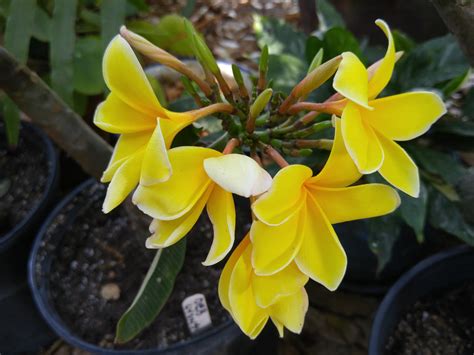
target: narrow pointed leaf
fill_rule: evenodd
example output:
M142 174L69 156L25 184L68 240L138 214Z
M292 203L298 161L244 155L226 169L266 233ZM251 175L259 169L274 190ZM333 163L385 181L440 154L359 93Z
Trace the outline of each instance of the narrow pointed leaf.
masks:
M26 63L28 57L29 45L33 29L36 6L36 0L17 0L10 3L6 25L4 42L5 48L13 54L19 62ZM18 144L20 121L20 113L16 105L7 96L2 100L3 106L3 113L8 144L13 148Z
M51 86L68 105L73 106L73 87L72 83L74 78L74 65L75 29L76 10L77 6L77 0L56 0L54 7L51 28L50 53L51 73Z
M172 246L158 251L148 271L137 295L131 306L122 316L117 324L116 335L116 342L120 343L124 343L132 339L154 321L167 301L173 289L176 278L183 265L185 256L186 246L186 242L183 238L181 241Z
M110 40L119 32L120 27L124 24L126 13L126 0L103 0L101 4L101 8L100 12L101 16L101 30L102 44L104 49L105 49Z

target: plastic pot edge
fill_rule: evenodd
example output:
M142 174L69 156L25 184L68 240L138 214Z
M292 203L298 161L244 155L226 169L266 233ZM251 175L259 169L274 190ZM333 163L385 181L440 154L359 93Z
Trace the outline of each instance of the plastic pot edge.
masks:
M93 344L88 343L76 336L62 322L59 317L52 309L46 300L41 296L35 274L36 256L43 240L43 237L51 223L60 211L81 191L96 182L92 178L83 182L62 199L47 217L37 234L30 255L28 262L28 281L33 297L35 303L41 315L56 334L70 344L82 349L93 353L108 354L128 354L132 355L151 354L167 354L176 351L183 350L187 347L199 342L203 342L221 331L233 331L238 330L234 322L230 320L212 329L194 337L184 342L175 344L163 349L124 350L116 350L103 348Z
M440 264L456 256L472 253L474 250L470 245L461 245L435 254L421 261L414 266L400 277L393 285L387 293L376 311L374 321L372 325L369 341L369 355L381 355L378 350L379 344L379 339L381 336L381 330L384 325L387 315L402 293L411 286L411 282L423 274L423 273L436 265ZM433 291L442 289L444 287L438 285L438 287L433 287Z
M48 136L39 128L32 124L27 122L22 122L22 126L31 131L38 136L46 148L47 159L51 164L51 168L49 176L48 176L46 189L39 203L31 210L27 214L15 227L2 236L0 240L0 253L4 252L16 242L23 239L24 235L33 224L39 222L41 211L44 209L53 201L55 193L57 189L59 178L59 162L58 153L54 147L52 142Z

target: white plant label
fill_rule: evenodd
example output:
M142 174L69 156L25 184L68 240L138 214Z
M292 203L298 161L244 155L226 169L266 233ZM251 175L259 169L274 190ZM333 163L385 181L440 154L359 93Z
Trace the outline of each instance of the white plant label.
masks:
M192 335L202 330L207 328L212 325L210 314L208 309L205 297L203 294L198 293L188 297L183 300L182 305L183 312L187 322L188 327Z

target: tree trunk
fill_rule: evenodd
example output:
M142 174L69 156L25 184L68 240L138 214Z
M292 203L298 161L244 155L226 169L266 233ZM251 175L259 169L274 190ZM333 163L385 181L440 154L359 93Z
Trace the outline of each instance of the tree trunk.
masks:
M471 66L474 67L474 0L431 0L449 29L456 37L462 49L469 60Z

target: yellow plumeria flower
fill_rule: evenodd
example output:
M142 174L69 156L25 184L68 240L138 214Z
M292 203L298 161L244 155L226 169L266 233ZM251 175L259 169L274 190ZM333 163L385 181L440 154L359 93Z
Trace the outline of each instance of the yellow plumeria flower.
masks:
M251 263L252 247L248 234L231 255L222 272L219 282L218 291L221 302L225 309L230 312L234 320L238 324L242 331L252 339L256 338L270 318L277 328L281 337L285 328L295 333L300 333L304 323L304 318L308 308L308 298L304 286L309 278L299 270L295 263L290 264L279 272L269 276L258 276L254 271Z
M331 224L384 215L396 209L400 203L398 193L391 187L381 184L369 184L346 187L359 179L361 175L345 148L341 133L341 119L335 119L335 136L333 148L327 162L321 172L313 177L311 169L303 165L290 165L280 170L274 178L272 187L251 206L257 219L252 225L250 234L253 245L252 264L257 275L271 275L280 271L294 261L302 272L331 290L336 290L345 273L347 262L346 255Z
M102 182L110 182L103 208L105 213L109 212L123 201L139 182L143 185L151 185L168 179L171 174L171 166L168 159L167 152L174 138L179 131L198 119L209 114L220 106L211 106L198 110L182 113L171 112L163 108L156 97L150 84L138 60L129 44L119 34L110 43L105 52L103 60L103 72L105 81L111 92L105 101L98 106L94 118L94 123L103 130L112 133L121 135L116 145L110 162L101 179Z
M419 176L417 167L407 153L395 141L404 141L413 139L425 133L435 121L447 111L440 97L432 92L422 91L412 92L376 99L377 95L383 90L390 80L396 60L394 41L388 25L383 20L377 20L376 24L383 30L388 39L388 48L385 55L371 77L365 67L353 53L347 52L342 54L343 59L334 79L333 86L336 91L349 100L342 113L342 132L347 150L361 173L368 174L377 171L390 183L411 196L417 197L419 193Z
M196 222L206 206L214 231L214 239L209 253L203 264L208 265L220 262L230 250L234 242L235 224L235 210L232 193L242 193L243 185L250 186L249 191L253 194L261 194L271 186L271 177L250 158L243 155L232 154L226 155L212 149L200 147L177 147L169 150L168 155L173 173L167 181L149 186L139 185L133 196L133 202L145 213L154 218L149 230L154 234L146 240L147 248L162 248L167 247L177 242L187 234ZM217 181L225 180L226 184L223 188L208 175L213 176ZM227 168L223 170L222 165Z

